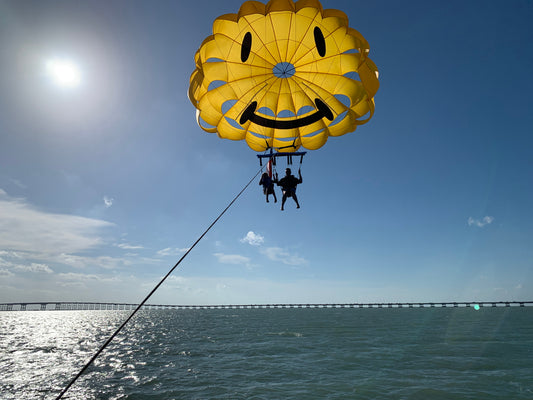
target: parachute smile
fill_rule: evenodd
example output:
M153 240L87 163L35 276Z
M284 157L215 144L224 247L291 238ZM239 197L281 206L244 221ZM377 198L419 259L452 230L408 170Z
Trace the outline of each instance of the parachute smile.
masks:
M318 121L324 117L330 121L332 121L334 117L332 112L328 106L324 102L317 98L316 97L315 103L317 111L312 114L302 118L287 120L271 119L260 116L255 113L257 106L257 102L253 101L244 111L241 116L239 123L242 125L248 121L250 121L258 125L270 128L279 129L291 129L306 126Z

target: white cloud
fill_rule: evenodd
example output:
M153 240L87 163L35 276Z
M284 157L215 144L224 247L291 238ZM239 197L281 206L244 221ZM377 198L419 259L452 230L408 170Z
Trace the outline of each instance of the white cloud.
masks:
M53 254L72 253L89 249L101 244L103 240L100 235L103 229L113 226L113 224L106 221L65 214L55 214L37 210L22 199L11 198L0 188L0 249L7 250Z
M143 249L144 247L140 245L134 245L123 243L119 243L121 244L117 244L116 246L122 249L130 250L139 249Z
M0 252L0 267L11 269L15 267L18 264L11 261L7 259L13 259L14 257L10 254L15 254L17 253L7 252Z
M77 281L75 282L84 281L111 281L115 280L111 278L106 278L100 275L93 274L89 274L75 273L70 272L68 273L60 273L57 275L60 280L65 281Z
M245 237L239 240L243 243L247 243L254 246L258 246L264 243L264 237L251 231L249 231Z
M34 263L29 264L31 265L16 265L15 269L27 272L38 273L46 273L50 274L54 272L53 271L48 265L44 264Z
M93 291L100 290L100 296L105 296L109 293L114 293L118 286L124 283L121 279L127 279L126 277L110 276L95 274L74 273L70 272L68 273L60 273L56 275L58 285L64 288L73 288L76 298L79 298L79 293L86 293L87 290ZM124 287L120 289L124 291Z
M0 250L0 256L3 256L11 258L22 258L22 256L18 253L11 251L6 251Z
M48 271L45 267L37 267L41 265L47 266L51 264L56 265L60 264L78 269L91 268L98 268L114 270L121 269L132 265L133 261L127 258L121 258L106 256L82 256L71 254L55 254L45 253L23 252L16 253L14 252L0 252L0 267L9 269L13 271L17 270L21 270L37 272L53 272L52 270ZM33 261L38 260L38 262Z
M468 218L468 225L471 226L473 225L479 227L483 227L487 225L492 223L494 221L494 217L490 216L486 216L481 219L483 220L478 220L471 217Z
M60 254L49 258L49 260L76 268L85 268L90 267L94 268L96 267L106 269L120 269L132 265L132 261L125 258L120 258L108 256L101 256L95 257L85 256L81 256L70 254Z
M250 258L243 256L234 254L214 253L220 263L229 264L245 265L249 265L250 261L251 261Z
M106 196L104 196L103 199L105 207L108 208L112 206L114 201L114 199L110 197Z
M303 265L307 263L307 260L301 257L296 254L291 254L288 250L277 247L270 247L261 250L261 253L267 256L270 260L284 263L284 264L297 266L298 265Z
M173 248L170 247L163 249L156 252L157 255L162 257L167 256L175 256L180 255L188 251L190 249L188 248Z

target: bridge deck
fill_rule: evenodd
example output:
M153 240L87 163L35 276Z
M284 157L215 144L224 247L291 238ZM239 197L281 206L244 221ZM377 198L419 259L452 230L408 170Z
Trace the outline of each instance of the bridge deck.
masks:
M145 310L170 309L251 309L296 308L410 308L420 308L475 307L510 307L514 306L523 307L533 305L533 301L509 301L475 302L470 301L468 302L431 302L387 303L313 303L279 304L246 304L234 305L230 304L218 305L177 305L147 304L141 308ZM72 302L21 302L19 303L0 303L0 311L28 311L93 310L134 310L139 304L127 303Z

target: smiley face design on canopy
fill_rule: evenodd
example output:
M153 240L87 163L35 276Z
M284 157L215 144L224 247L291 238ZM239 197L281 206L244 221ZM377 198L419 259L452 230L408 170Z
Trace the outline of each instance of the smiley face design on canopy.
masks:
M262 151L272 148L290 152L302 146L311 150L318 149L325 144L329 136L340 136L355 130L357 126L366 123L374 113L374 96L379 87L377 67L368 57L369 45L360 33L348 26L348 18L342 11L330 9L324 10L318 0L272 0L265 4L250 0L243 3L238 13L223 15L214 21L213 34L205 39L195 56L196 69L190 77L189 98L197 110L197 122L207 132L216 133L222 138L245 141L254 151Z

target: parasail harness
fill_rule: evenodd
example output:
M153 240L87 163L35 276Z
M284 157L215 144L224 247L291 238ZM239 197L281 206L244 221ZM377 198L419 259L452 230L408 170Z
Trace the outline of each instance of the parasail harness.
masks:
M299 171L303 162L303 157L308 152L279 152L279 150L286 148L285 147L277 148L275 153L271 147L263 154L256 155L259 159L260 165L262 170L263 164L263 159L268 159L266 167L268 173L271 178L274 176L277 181L277 173L276 169L277 163L277 159L281 158L285 158L287 167L292 166L293 164L293 157L299 157ZM292 146L286 146L289 147L294 147Z

